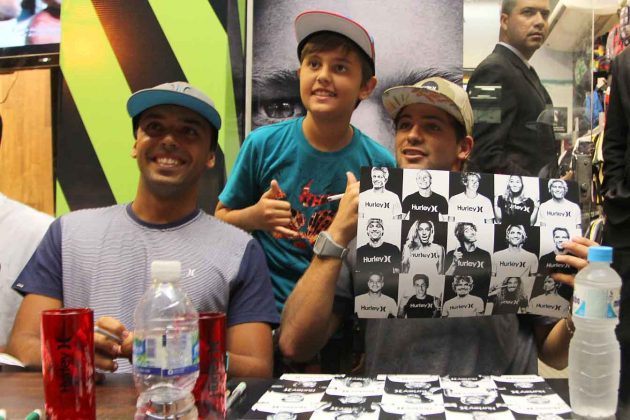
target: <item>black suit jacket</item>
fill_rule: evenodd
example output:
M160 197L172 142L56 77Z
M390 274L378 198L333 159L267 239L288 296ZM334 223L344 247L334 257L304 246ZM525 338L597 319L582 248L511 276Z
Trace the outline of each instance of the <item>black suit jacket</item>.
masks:
M475 122L473 134L475 142L471 158L483 172L513 174L536 176L544 165L557 166L557 157L552 124L553 123L552 100L538 78L519 57L507 48L498 44L490 55L480 63L471 76L467 88L475 116ZM477 99L479 91L476 86L501 86L499 102ZM494 109L498 114L500 107L500 121L492 122L487 121L488 112ZM548 125L536 121L545 109L551 110L546 114Z
M630 119L630 48L626 48L623 52L616 57L612 65L612 75L610 99L607 115L603 145L603 156L604 160L603 173L603 183L604 207L608 222L614 225L622 224L630 219L630 133L629 129Z

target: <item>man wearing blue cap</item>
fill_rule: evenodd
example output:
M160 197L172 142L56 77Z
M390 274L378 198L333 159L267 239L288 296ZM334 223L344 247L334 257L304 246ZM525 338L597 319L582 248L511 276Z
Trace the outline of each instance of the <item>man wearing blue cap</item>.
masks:
M54 221L33 257L12 286L26 296L19 310L7 351L27 365L41 365L39 315L41 310L65 307L91 307L98 326L119 337L119 343L100 334L95 335L96 367L112 371L129 372L133 337L133 313L136 305L149 285L149 265L152 260L180 260L183 266L181 285L198 311L222 311L227 313L227 348L230 359L229 373L236 376L267 376L271 374L272 347L270 325L279 321L274 305L269 276L263 252L255 240L245 232L221 222L196 207L200 178L205 169L213 167L221 119L211 99L194 87L184 82L173 82L136 92L128 101L127 108L132 119L135 138L131 154L138 162L140 177L136 197L131 204L72 212Z

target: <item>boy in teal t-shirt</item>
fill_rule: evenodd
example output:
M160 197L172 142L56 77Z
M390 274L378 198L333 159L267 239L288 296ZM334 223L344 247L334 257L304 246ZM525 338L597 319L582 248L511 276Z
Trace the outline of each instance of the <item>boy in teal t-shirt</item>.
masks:
M298 44L300 91L301 100L307 112L305 117L263 127L252 132L244 143L227 184L220 196L215 215L219 218L253 233L263 246L271 273L276 304L279 311L312 259L314 243L320 232L327 229L336 213L338 204L327 200L328 196L344 192L348 182L355 182L361 166L396 166L393 156L384 148L350 124L352 113L361 100L366 99L375 87L374 47L371 37L361 25L339 14L323 11L306 11L296 18L295 27Z

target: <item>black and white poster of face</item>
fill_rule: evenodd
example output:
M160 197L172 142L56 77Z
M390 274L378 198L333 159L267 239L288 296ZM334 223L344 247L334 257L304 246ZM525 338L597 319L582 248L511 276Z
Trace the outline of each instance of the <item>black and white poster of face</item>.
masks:
M449 172L445 171L422 170L414 169L404 169L402 193L403 212L405 215L405 219L411 222L418 220L428 220L432 221L434 225L440 222L448 221L449 176Z
M384 388L384 380L365 377L347 377L345 378L336 378L331 381L326 392L327 394L341 396L369 396L382 395Z
M355 312L359 318L396 318L398 313L398 306L395 299L398 294L398 275L387 275L381 272L375 271L370 272L357 272L355 276Z
M423 0L422 7L418 7L418 0L398 0L394 2L373 0L255 0L253 14L252 110L251 129L305 115L305 110L300 99L299 84L296 71L300 65L297 55L297 42L295 38L294 21L299 14L308 10L328 10L343 14L360 23L374 39L377 85L370 97L362 102L353 113L351 123L370 137L393 151L394 127L381 102L382 93L389 88L400 85L410 85L436 74L435 68L461 75L463 61L463 0ZM409 45L422 54L409 54Z
M371 378L348 377L334 379L329 386L322 401L326 404L314 414L313 418L330 419L349 419L353 418L370 419L378 419L380 411L380 402L382 397L384 386L384 381ZM339 409L343 410L341 413Z
M449 221L456 222L473 222L477 224L490 224L494 223L495 218L492 200L494 196L494 180L493 175L474 172L451 172L450 177Z
M380 409L381 395L361 396L333 395L326 393L322 399L320 407L313 414L311 419L331 420L344 419L379 419Z
M574 274L578 271L564 263L555 261L555 256L566 253L562 243L569 241L572 237L581 236L581 230L577 228L559 226L557 227L540 227L540 251L539 268L538 272L543 275L555 272L570 274Z
M404 220L402 224L401 269L398 301L399 305L399 315L403 317L432 317L439 316L439 312L432 309L417 311L410 311L406 309L434 306L431 302L422 303L417 299L426 300L441 299L444 282L444 261L446 253L446 242L448 211L449 172L410 169L403 172L403 205ZM414 284L414 277L420 274L428 277L424 284ZM417 296L410 304L409 300L413 294Z
M476 416L479 418L502 419L512 419L511 413L499 395L496 385L491 377L486 376L464 377L452 377L441 377L441 383L444 395L444 403L447 419L472 419ZM487 417L479 417L483 415Z
M492 275L486 309L486 314L526 313L538 265L538 257L539 233L538 228L519 224L509 225L495 225L495 239L494 252L492 256Z
M436 318L441 317L441 308L443 300L443 293L445 281L445 276L441 275L434 275L430 276L423 274L401 274L399 277L398 302L398 318Z
M403 171L395 168L361 168L361 179L357 241L357 248L369 242L375 242L375 238L371 237L374 232L369 231L371 221L379 220L382 225L382 241L400 247L401 237L401 220L403 216L400 197L401 196Z
M403 415L413 413L424 416L428 419L444 418L444 407L443 396L439 381L439 377L432 375L388 375L385 384L384 392L381 403L382 414L387 415L387 419L400 418L409 418Z
M513 376L505 375L507 376L493 377L502 398L512 412L516 419L541 419L558 420L571 418L571 408L553 390L541 377L533 375L523 375Z
M535 279L528 308L528 312L534 314L559 318L567 316L569 308L569 302L572 296L572 288L555 281L550 275L538 275Z
M525 227L536 224L540 202L539 187L539 179L534 177L524 177L516 175L494 175L495 184L494 189L494 206L496 222L506 225L515 224L519 224Z
M321 400L325 391L331 382L332 376L321 376L317 378L312 375L294 375L284 377L274 383L252 408L246 418L258 419L269 419L268 414L277 414L279 418L292 418L297 419L310 418L311 414L321 405ZM286 415L290 417L282 417Z
M488 224L469 222L460 222L458 223L449 223L447 231L447 253L444 266L446 275L462 275L485 276L489 278L492 270L491 261L491 253L494 249L495 233L494 225Z
M579 200L578 184L574 182L570 182L560 179L540 179L540 200L541 202L537 220L537 225L544 228L565 227L571 230L577 229L581 229L581 210L578 204Z

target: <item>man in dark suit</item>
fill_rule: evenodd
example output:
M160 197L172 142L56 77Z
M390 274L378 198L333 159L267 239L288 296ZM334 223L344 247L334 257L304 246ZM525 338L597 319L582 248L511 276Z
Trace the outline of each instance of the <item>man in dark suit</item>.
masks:
M604 176L602 189L606 219L604 230L603 243L614 247L614 257L613 266L623 279L620 304L620 322L617 328L617 334L620 342L622 354L621 360L620 401L630 408L630 220L630 172L627 168L630 164L629 154L630 148L630 48L628 48L613 60L610 101L607 113L603 147L604 166L603 171Z
M528 61L537 49L541 47L548 33L549 0L502 0L499 42L492 53L480 63L470 78L467 89L470 96L475 116L474 132L475 146L471 157L483 172L536 176L546 164L551 171L550 176L555 173L552 167L557 166L553 127L552 101L533 68Z

